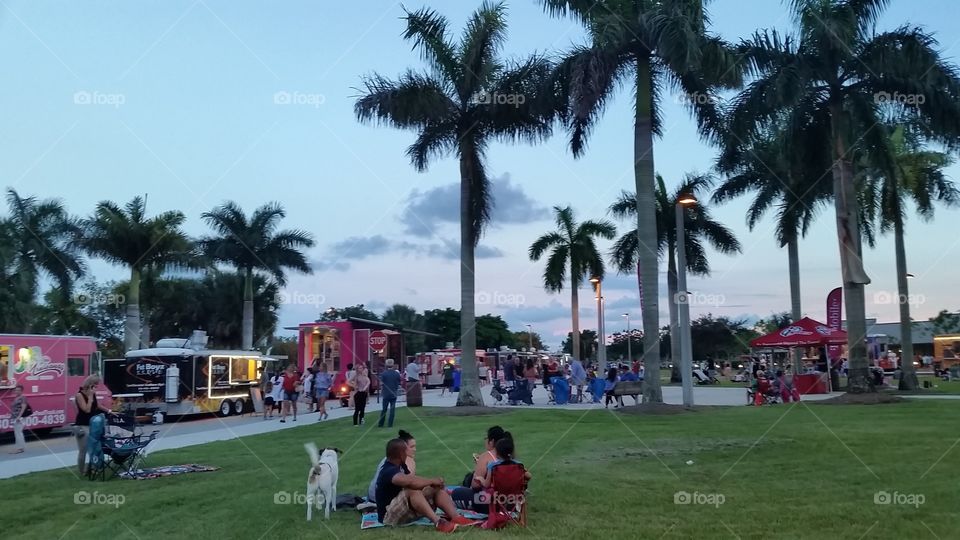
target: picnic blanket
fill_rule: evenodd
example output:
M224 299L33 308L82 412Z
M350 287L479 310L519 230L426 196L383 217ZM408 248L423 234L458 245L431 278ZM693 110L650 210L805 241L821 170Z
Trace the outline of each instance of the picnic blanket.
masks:
M148 479L175 475L188 473L217 471L218 467L194 464L187 464L183 465L173 465L139 469L129 472L124 472L118 475L122 478L131 479Z
M361 530L371 529L385 527L385 525L379 522L377 512L375 511L362 514L361 521ZM487 515L471 511L471 510L458 509L458 513L462 516L478 522L486 520ZM402 526L428 526L432 527L433 523L428 519L424 517L409 523ZM442 510L438 510L437 513L440 516L444 515Z

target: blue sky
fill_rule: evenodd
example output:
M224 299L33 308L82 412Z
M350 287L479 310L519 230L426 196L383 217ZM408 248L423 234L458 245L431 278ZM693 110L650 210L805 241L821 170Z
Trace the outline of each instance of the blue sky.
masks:
M87 214L99 200L127 201L146 192L151 212L178 208L187 214L189 234L207 233L199 214L228 199L250 210L270 200L280 201L289 213L285 225L312 231L319 243L310 255L318 270L311 276L290 276L281 317L283 326L311 320L325 307L361 303L378 309L397 301L425 308L459 305L455 189L459 169L454 159L437 160L426 174L414 171L403 154L413 134L357 124L352 107L362 75L377 72L392 77L421 62L401 39L403 10L398 2L363 0L350 2L210 0L52 2L7 0L0 8L0 69L8 83L0 86L0 184L26 195L62 198L74 214ZM497 209L477 263L478 312L502 313L517 330L529 322L550 343L557 344L569 329L569 294L548 295L541 286L542 266L526 259L528 245L551 226L549 207L572 204L581 218L602 218L619 190L633 186L630 101L621 96L607 111L583 159L573 160L561 135L537 147L494 145L489 152L489 173L496 179ZM715 209L713 214L737 232L745 252L735 257L712 254L712 277L690 279L690 288L701 301L691 312L756 318L789 308L785 252L776 248L771 219L747 232L744 200ZM960 255L955 228L960 211L940 208L933 224L910 218L907 241L915 320L960 307L955 262ZM828 208L800 248L804 313L823 319L826 292L838 285L839 267L832 212ZM573 21L547 18L534 0L510 1L508 55L560 51L582 40L582 31ZM698 141L693 122L679 105L668 103L664 137L655 144L656 169L673 186L685 172L708 171L715 152ZM710 4L714 30L731 41L764 27L786 28L790 22L783 7L775 0L716 0ZM879 28L891 28L908 21L934 31L946 55L956 63L960 35L954 23L958 9L951 0L898 1L886 13ZM865 258L873 283L867 290L867 315L894 321L897 307L883 300L895 287L892 239L884 238ZM608 331L621 330L624 311L640 322L635 276L611 276L606 286ZM406 2L410 9L428 5L448 16L456 33L479 1ZM90 267L98 281L125 277L122 270L95 260ZM581 325L595 327L596 313L583 286ZM666 325L666 291L661 322Z

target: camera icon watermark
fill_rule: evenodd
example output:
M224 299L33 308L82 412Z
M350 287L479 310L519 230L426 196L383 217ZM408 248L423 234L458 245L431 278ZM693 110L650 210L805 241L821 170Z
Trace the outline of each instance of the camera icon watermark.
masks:
M76 105L101 105L110 106L117 108L125 104L126 100L125 95L120 93L107 93L98 91L78 90L73 95L73 103Z
M318 308L326 303L325 295L316 293L305 293L298 291L280 291L275 296L275 300L278 305L301 305L310 306Z
M680 305L718 307L726 303L725 295L719 294L698 292L696 291L688 291L684 292L679 292L674 294L673 300L675 304Z
M521 294L511 293L505 293L497 291L490 292L488 291L480 291L475 294L475 303L478 305L486 305L512 307L519 307L525 304L525 296Z
M115 494L101 493L97 491L91 492L81 490L74 493L74 504L79 505L107 505L117 508L125 503L125 496L122 494Z
M890 305L907 304L913 306L918 306L926 303L925 295L919 294L912 294L904 295L887 291L879 291L874 293L872 302L876 305Z
M874 100L876 104L884 105L885 104L899 104L911 106L923 105L926 101L926 98L924 94L903 94L898 92L890 93L883 91L874 93Z
M286 91L282 90L274 93L272 102L276 105L285 105L308 106L318 108L324 104L326 99L324 94L316 93L309 93L297 91Z
M300 492L294 492L280 491L274 493L274 504L279 505L288 505L292 504L299 505L304 505L308 503L312 503L315 495L310 495Z
M517 108L523 105L526 101L526 96L523 94L504 94L495 92L481 91L474 94L468 103L475 105L505 105Z
M679 491L674 493L674 504L681 505L703 505L712 506L718 508L725 503L725 496L720 493L701 493L696 491L692 493L684 491Z
M482 490L474 494L474 504L483 505L488 505L493 504L508 507L521 506L525 503L525 498L523 494L508 494L491 491Z
M892 505L911 506L917 508L925 503L925 496L922 494L901 493L897 491L890 492L886 491L879 491L874 493L874 504L881 505Z
M717 105L722 103L724 101L718 96L713 94L701 92L692 92L690 93L679 93L674 96L674 102L679 105Z
M71 298L72 303L79 305L102 306L110 305L117 307L125 304L125 295L121 294L116 294L110 293L106 294L82 292L76 292Z

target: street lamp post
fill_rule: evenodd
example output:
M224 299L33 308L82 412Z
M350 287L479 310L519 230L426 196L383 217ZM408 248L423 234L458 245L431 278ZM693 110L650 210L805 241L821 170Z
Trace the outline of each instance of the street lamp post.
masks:
M693 405L692 365L692 352L689 305L689 293L687 289L686 273L685 232L684 212L685 206L696 205L696 199L691 195L684 195L679 197L676 206L676 237L678 288L674 302L676 302L679 316L680 361L682 388L682 397L684 406L689 407Z
M598 362L601 374L605 372L607 367L606 352L603 305L602 286L601 279L594 277L589 280L596 286L596 293L598 316Z
M528 351L532 352L533 351L532 340L532 325L528 324L524 326L528 327L528 334L529 346Z
M630 318L629 313L624 313L623 316L626 320L627 337L628 359L628 363L633 361L632 356L632 343L631 345L632 337L630 327Z

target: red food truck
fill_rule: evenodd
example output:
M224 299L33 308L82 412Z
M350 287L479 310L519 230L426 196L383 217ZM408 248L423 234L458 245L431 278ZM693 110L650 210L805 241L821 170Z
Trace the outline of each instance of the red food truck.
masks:
M12 431L11 410L16 386L21 385L25 396L33 412L30 416L24 419L25 428L35 431L47 431L74 423L77 410L72 400L85 378L91 374L102 373L102 364L95 339L90 337L13 334L0 334L0 433ZM110 391L101 383L96 389L97 401L106 406L112 405Z

